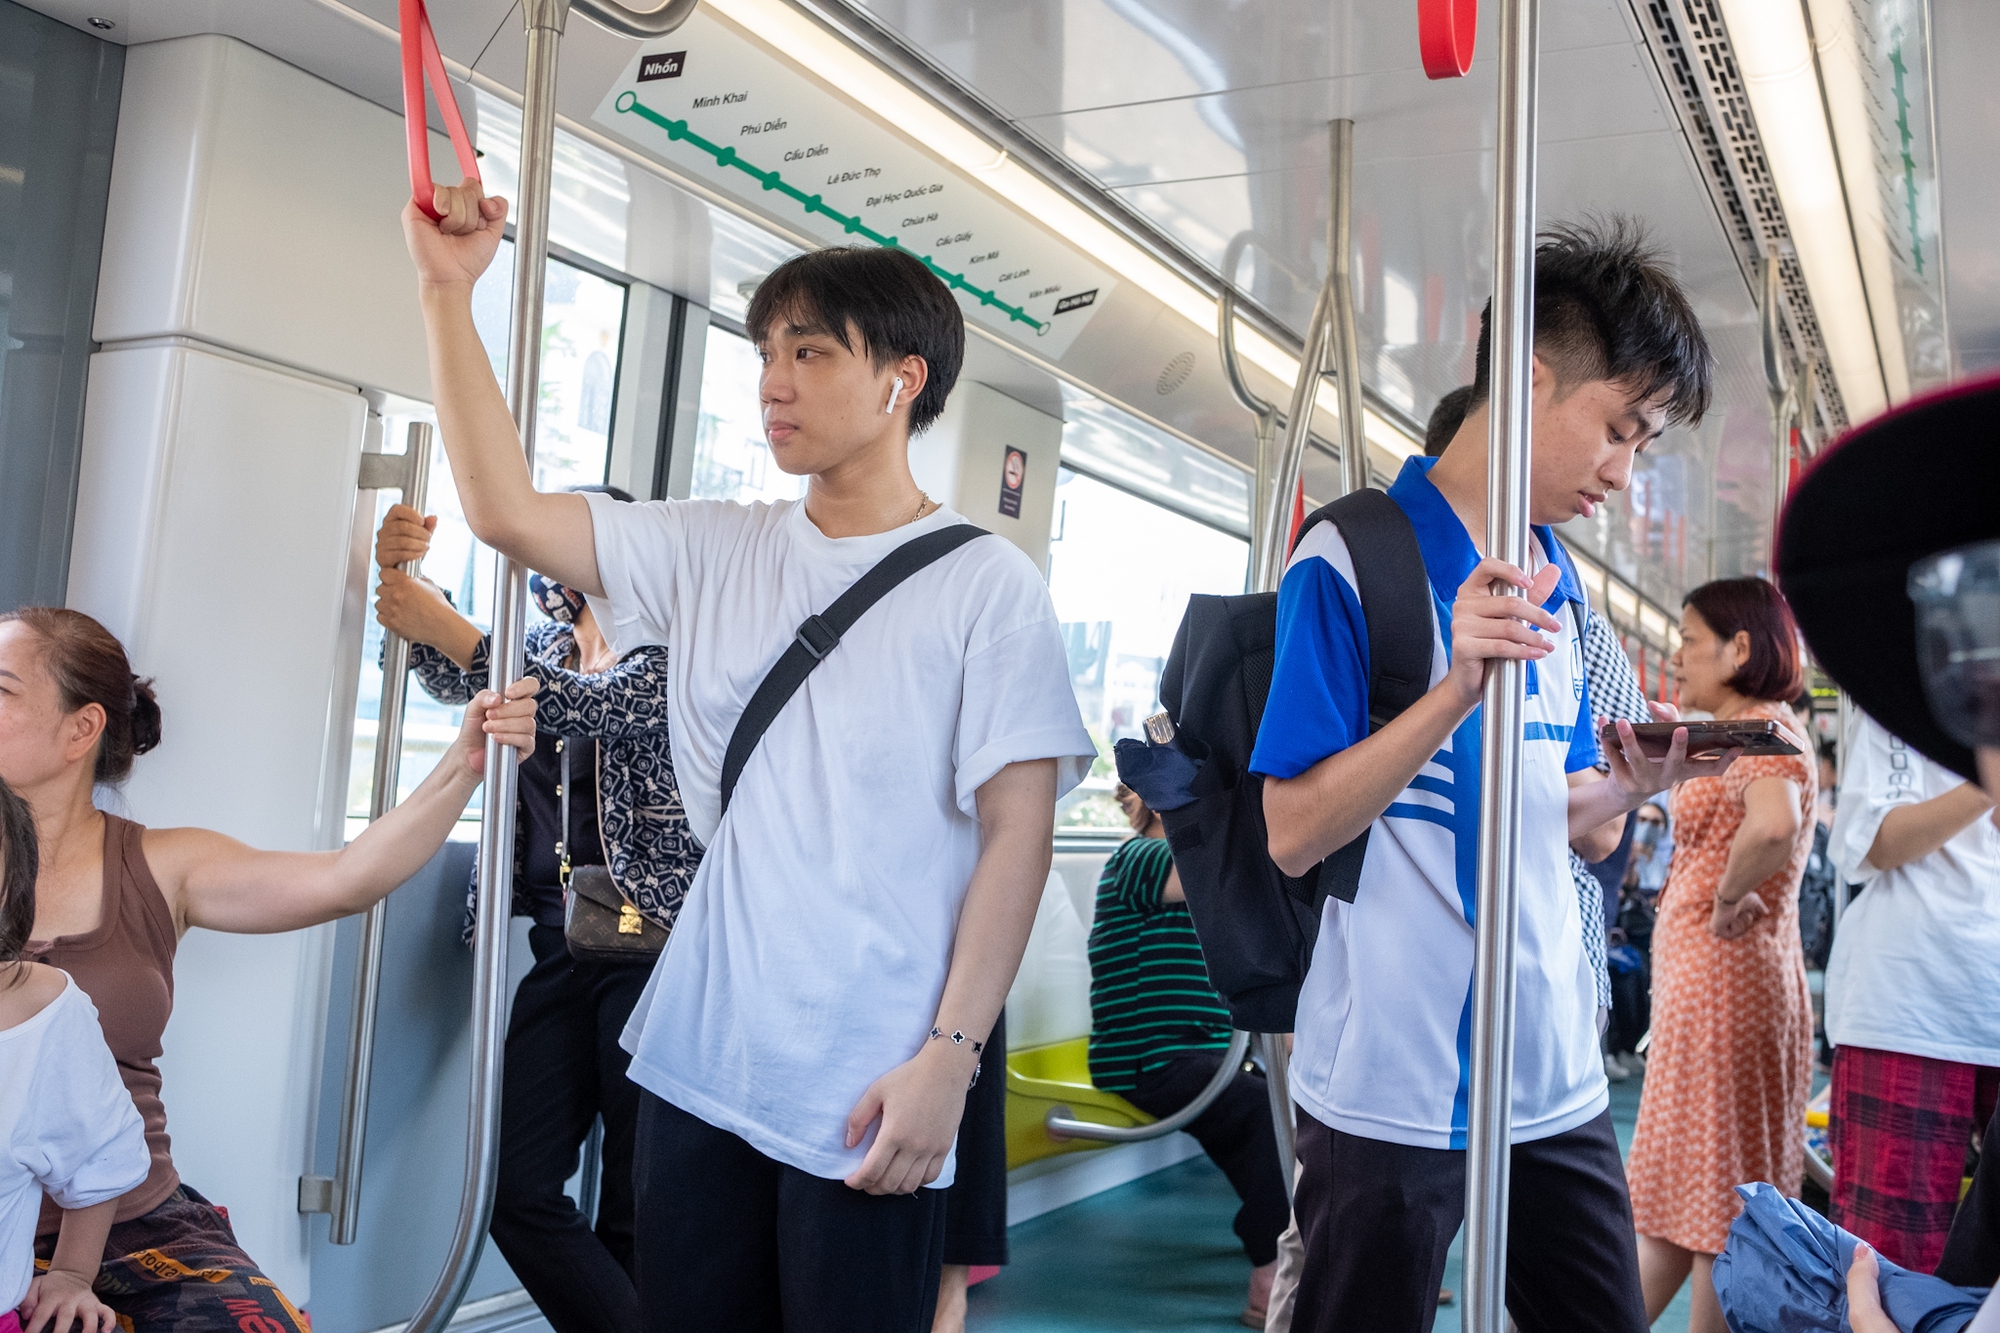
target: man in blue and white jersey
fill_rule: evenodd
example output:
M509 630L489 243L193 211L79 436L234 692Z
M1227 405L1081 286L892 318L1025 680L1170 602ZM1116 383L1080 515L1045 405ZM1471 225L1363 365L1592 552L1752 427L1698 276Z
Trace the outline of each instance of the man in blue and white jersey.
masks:
M1389 493L1411 519L1429 576L1435 640L1430 690L1398 718L1369 734L1367 635L1351 557L1337 526L1320 523L1299 543L1280 587L1275 674L1251 767L1262 776L1272 859L1296 876L1366 831L1366 857L1354 903L1329 899L1299 1008L1291 1080L1298 1107L1300 1177L1294 1202L1306 1252L1293 1329L1421 1333L1433 1324L1447 1250L1463 1219L1480 785L1481 689L1489 660L1526 661L1508 1306L1522 1333L1583 1329L1639 1333L1647 1327L1630 1212L1598 1045L1598 1005L1566 854L1572 842L1592 861L1614 849L1624 814L1681 777L1717 773L1728 761L1688 762L1683 732L1664 763L1646 759L1625 722L1603 778L1580 642L1587 603L1568 556L1548 525L1591 514L1630 478L1634 455L1671 423L1698 421L1709 401L1710 352L1688 301L1632 226L1620 224L1548 232L1536 252L1530 568L1485 558L1489 349L1483 321L1470 412L1440 459L1410 459ZM1502 582L1526 590L1525 599L1494 595Z

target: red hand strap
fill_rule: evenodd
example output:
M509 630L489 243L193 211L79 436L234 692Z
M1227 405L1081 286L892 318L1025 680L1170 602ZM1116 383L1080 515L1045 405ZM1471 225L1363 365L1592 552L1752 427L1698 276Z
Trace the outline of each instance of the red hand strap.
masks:
M1470 71L1476 37L1478 0L1418 0L1418 20L1421 58L1427 76L1433 80L1463 77Z
M403 94L412 197L418 208L435 222L443 216L434 208L435 185L431 173L425 94L426 75L434 93L464 177L480 181L477 157L464 125L423 0L400 0L400 23Z

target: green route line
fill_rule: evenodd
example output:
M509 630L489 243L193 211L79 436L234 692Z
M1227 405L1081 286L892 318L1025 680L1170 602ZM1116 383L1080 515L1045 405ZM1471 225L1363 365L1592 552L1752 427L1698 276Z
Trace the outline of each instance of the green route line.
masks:
M1912 256L1917 274L1922 276L1924 267L1918 228L1918 202L1914 160L1911 149L1914 136L1909 121L1909 100L1904 86L1907 69L1901 45L1902 31L1899 26L1891 36L1896 43L1891 52L1891 64L1894 74L1894 94L1898 111L1896 123L1900 137L1900 156L1903 169L1906 203L1911 231Z
M970 283L963 274L951 271L902 244L898 237L885 235L867 226L859 217L847 215L825 204L818 194L808 194L783 179L778 170L765 171L739 157L733 147L717 145L691 129L686 121L670 119L639 102L632 91L623 92L614 104L617 112L634 114L666 131L671 140L684 141L712 157L719 166L738 169L760 182L764 189L778 191L801 205L807 214L820 213L842 226L847 233L858 235L882 247L897 249L916 258L951 287L977 298L983 306L991 307L1036 330L1038 335L1046 335L1051 325L1000 299L995 293Z

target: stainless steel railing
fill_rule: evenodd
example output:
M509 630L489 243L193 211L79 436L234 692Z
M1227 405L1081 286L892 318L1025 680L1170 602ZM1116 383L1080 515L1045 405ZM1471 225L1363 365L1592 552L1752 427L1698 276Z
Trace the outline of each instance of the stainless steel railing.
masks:
M1253 523L1254 589L1274 592L1283 574L1292 507L1301 472L1317 391L1331 351L1338 379L1340 445L1344 491L1367 485L1368 476L1363 425L1363 393L1354 318L1351 268L1353 121L1344 119L1330 122L1331 195L1327 234L1328 272L1313 309L1278 448L1266 464L1261 444L1255 500L1259 515ZM1223 350L1225 369L1245 406L1256 412L1261 401L1243 385L1234 354L1233 289L1224 284L1228 311L1219 317L1228 334ZM1262 432L1266 413L1259 412Z
M1502 1333L1507 1326L1505 1294L1518 900L1518 847L1521 827L1520 784L1524 671L1519 661L1504 659L1488 663L1482 703L1481 785L1464 1262L1467 1333ZM1538 40L1539 0L1502 0L1499 18L1498 87L1488 497L1488 553L1525 569L1529 562L1528 485L1531 459Z
M475 925L471 1071L465 1182L447 1260L430 1294L408 1325L408 1333L436 1333L448 1323L470 1284L490 1224L496 1176L517 786L517 752L491 741L487 742ZM527 42L507 399L531 470L535 451L544 287L547 258L558 61L562 34L572 0L522 0ZM519 562L501 557L489 685L499 691L520 678L523 668L527 570ZM695 0L674 0L642 11L611 0L573 0L579 13L625 37L657 37L675 30L695 8Z
M1769 567L1772 578L1776 579L1777 535L1788 491L1793 448L1791 436L1794 421L1800 414L1800 403L1792 384L1782 342L1782 316L1783 296L1778 247L1769 246L1763 265L1763 296L1760 312L1762 354L1772 414L1772 487Z
M364 1158L382 970L387 898L375 902L363 915L356 962L334 1175L325 1201L332 1215L330 1237L333 1244L350 1245L357 1239ZM371 824L397 804L411 645L399 635L388 631L384 637L383 673L375 749L370 808ZM422 513L426 506L434 438L433 428L426 422L410 424L399 483L404 503ZM403 564L402 571L414 577L420 572L420 560Z
M1161 1138L1180 1130L1197 1118L1216 1101L1242 1066L1252 1034L1238 1030L1233 1032L1221 1062L1208 1084L1186 1105L1171 1115L1145 1125L1132 1127L1112 1126L1074 1119L1068 1106L1052 1106L1043 1120L1051 1138L1075 1138L1117 1143L1133 1143Z

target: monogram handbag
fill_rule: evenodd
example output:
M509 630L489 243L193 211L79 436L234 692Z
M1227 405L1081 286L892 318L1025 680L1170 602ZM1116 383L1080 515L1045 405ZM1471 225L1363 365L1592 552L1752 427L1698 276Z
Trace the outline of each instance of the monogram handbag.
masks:
M650 963L658 958L668 939L667 930L644 916L623 897L606 865L570 867L570 833L571 739L561 740L559 805L563 836L560 873L564 891L564 932L569 954L578 961Z

